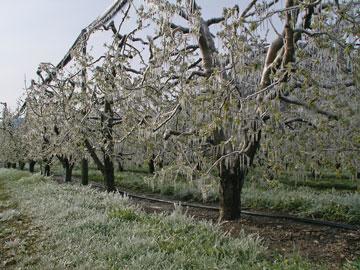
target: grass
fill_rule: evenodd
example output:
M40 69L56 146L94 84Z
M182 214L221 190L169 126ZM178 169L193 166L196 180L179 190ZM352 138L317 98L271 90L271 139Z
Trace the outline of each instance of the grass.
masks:
M89 188L71 185L59 185L48 179L35 174L31 176L11 170L0 169L1 194L5 192L11 196L5 200L10 200L16 204L16 210L31 217L31 223L41 229L40 242L36 243L38 253L29 253L27 257L17 257L12 268L41 269L316 269L320 267L309 263L303 259L294 257L270 260L266 254L266 248L256 235L246 235L242 233L236 239L223 233L218 226L207 222L197 222L181 213L183 209L179 207L170 215L164 215L146 214L129 203L127 199L117 194L100 193ZM18 245L22 245L21 238Z
M29 261L29 255L33 256L33 260L37 260L35 254L39 251L40 245L36 245L40 240L38 227L34 226L28 216L18 208L17 202L11 198L11 192L5 186L3 181L0 181L0 242L2 243L0 246L0 261L1 263L0 268L13 269L16 264L21 260L25 266ZM12 170L2 171L1 172L7 180L13 182L22 177L29 176L29 173Z
M311 180L307 180L299 181L290 180L280 181L284 184L295 187L299 186L310 187L312 188L321 190L332 189L340 190L355 191L358 189L358 185L353 181L345 179L340 179L339 181L335 181L332 179L325 179L317 180L309 179Z
M357 191L360 185L360 180L353 180L351 175L344 173L331 173L329 170L323 169L315 179L310 173L304 175L300 178L285 172L277 178L274 182L279 182L291 189L296 189L299 187L307 187L321 191L322 190L330 190L334 189L338 191ZM132 166L134 167L127 167L125 171L116 173L117 181L122 183L124 187L126 186L130 188L142 190L144 189L142 181L136 181L140 177L144 177L149 176L148 169L145 167ZM181 187L173 189L169 188L163 188L159 185L148 189L148 191L155 189L156 193L168 194L177 196L178 191L177 189L181 190ZM101 172L94 168L90 168L89 173L89 177L94 181L101 182L103 179ZM63 167L57 162L55 162L52 167L52 172L57 175L63 174ZM261 168L255 170L248 178L263 178ZM81 177L81 171L78 165L74 167L73 175L77 177ZM194 200L197 200L203 195L191 193L194 197ZM36 172L41 171L38 163L35 167ZM127 177L131 179L131 181L127 181ZM26 164L25 170L28 169Z
M316 179L312 177L307 177L303 179L295 179L289 175L285 177L279 177L279 181L283 184L292 187L296 188L300 186L313 188L319 190L327 190L331 189L349 191L356 191L359 184L355 181L348 178L340 177L334 177L331 175L326 175Z
M344 222L354 224L360 224L360 192L354 189L356 183L349 179L337 178L337 176L328 172L319 179L316 180L311 178L296 180L288 175L269 182L260 181L261 177L255 172L245 184L242 197L243 207L248 208L264 210L273 210L279 212L284 212L303 217L317 218L326 220ZM216 178L187 181L180 177L175 177L172 175L154 175L146 174L144 168L136 168L136 170L120 172L116 172L116 184L123 188L136 192L159 194L179 200L212 203L218 202L218 183ZM99 170L89 169L89 178L93 181L102 182L103 178ZM74 169L74 176L80 177L81 173L79 169Z
M268 209L292 214L303 217L309 217L355 224L360 224L360 195L358 191L352 192L340 191L333 189L316 189L309 187L285 185L282 181L262 182L253 180L245 183L242 197L243 203L243 207L264 210ZM116 184L124 188L137 192L160 194L180 200L212 203L218 201L218 188L216 180L212 179L203 179L192 181L185 181L182 179L175 180L171 178L153 176L142 173L125 171L116 173ZM102 176L100 172L95 170L90 170L89 175L90 179L95 181L102 182ZM80 171L74 171L74 176L80 176Z
M360 224L360 193L341 193L333 191L315 191L309 188L304 187L300 187L295 190L292 190L285 187L281 187L270 189L262 189L254 187L246 187L244 190L243 197L244 205L251 208L262 209L270 209L289 213L304 217L311 217L328 220L345 222L353 224Z

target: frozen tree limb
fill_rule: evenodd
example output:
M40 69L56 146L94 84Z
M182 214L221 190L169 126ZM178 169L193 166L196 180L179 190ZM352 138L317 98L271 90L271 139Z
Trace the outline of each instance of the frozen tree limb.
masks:
M336 114L329 112L326 111L321 109L316 106L312 106L302 101L295 97L289 96L279 96L280 100L290 104L301 106L309 110L325 116L328 117L329 120L338 120L339 118Z

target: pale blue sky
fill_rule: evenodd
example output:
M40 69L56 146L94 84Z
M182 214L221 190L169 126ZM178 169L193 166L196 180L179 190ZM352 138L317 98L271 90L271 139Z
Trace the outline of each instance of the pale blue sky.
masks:
M48 62L57 63L63 56L74 41L80 30L106 9L113 1L111 0L0 0L1 5L0 14L0 32L2 37L0 44L0 101L5 101L14 109L17 100L23 92L25 73L28 80L35 77L35 72L40 62Z
M114 0L0 0L1 5L0 14L0 31L1 35L0 50L0 101L6 102L14 109L16 105L16 101L22 96L23 92L25 74L28 81L36 77L35 72L40 62L50 62L56 65L67 51L81 30L111 5ZM249 0L198 0L198 4L203 7L203 13L206 18L221 15L222 7L226 6L229 7L238 4L242 11Z

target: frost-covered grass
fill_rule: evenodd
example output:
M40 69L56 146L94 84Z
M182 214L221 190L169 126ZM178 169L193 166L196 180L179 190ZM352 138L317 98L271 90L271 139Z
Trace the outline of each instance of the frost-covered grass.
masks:
M331 189L348 191L356 191L358 188L359 184L355 181L350 179L344 178L338 178L322 177L319 179L310 178L310 177L306 179L296 179L289 177L283 177L278 180L285 185L295 188L300 187L300 186L313 188L319 190L327 190Z
M31 175L29 172L25 171L10 169L1 169L0 177L3 179L5 179L8 181L13 182L11 181L16 181L23 177L29 176Z
M181 213L180 207L172 215L163 215L147 214L138 209L118 194L101 193L89 188L71 185L59 185L49 179L36 175L30 176L21 172L1 169L0 174L0 184L11 195L11 199L16 203L18 211L30 217L34 226L41 228L39 253L31 254L21 260L17 260L16 267L30 269L86 269L313 269L314 265L298 259L291 259L273 262L267 259L266 250L258 236L241 233L239 237L233 238L223 233L218 226L204 222L197 222ZM17 245L22 245L20 240Z
M127 199L115 194L100 193L85 187L79 187L71 185L58 185L49 179L36 175L30 176L26 173L12 170L0 170L0 185L10 193L13 201L19 207L11 213L6 214L8 218L15 217L20 213L31 217L33 225L41 229L42 234L38 237L41 241L36 249L38 253L31 253L17 261L16 267L30 269L195 269L323 269L307 262L298 256L288 258L279 256L271 260L267 259L269 254L257 236L241 234L238 238L232 238L224 234L218 226L203 222L197 222L183 215L179 207L171 216L159 215L149 215L130 205ZM16 239L8 245L22 245L23 240ZM356 269L356 265L348 264L345 269Z
M340 171L324 168L318 171L317 172L317 176L313 175L310 171L306 172L285 172L273 177L276 179L275 182L279 182L290 188L296 189L298 187L307 187L312 188L318 190L330 190L334 189L338 191L356 191L360 186L360 180L355 179L354 175L347 171L340 172ZM259 178L264 178L264 174L259 167L258 169L254 168L254 174Z
M257 208L270 209L287 212L305 217L313 217L328 220L341 221L360 225L360 193L341 193L333 191L315 191L309 188L301 187L294 190L283 187L268 189L262 189L250 186L244 189L243 194L244 205L251 208Z
M319 190L308 187L300 187L294 188L275 181L276 185L266 184L260 184L256 182L247 182L243 190L243 207L258 209L269 209L281 212L285 212L304 217L311 217L328 220L345 222L355 224L360 224L360 192L351 192L337 191L333 189L325 190ZM136 191L156 193L173 197L174 199L191 201L206 202L216 202L218 199L218 186L216 180L203 182L195 181L191 182L179 180L175 181L171 179L163 178L151 177L145 174L129 172L121 172L116 174L116 183L122 187ZM100 172L94 170L90 170L90 179L101 182L102 178Z
M31 222L24 212L18 208L17 201L12 198L11 191L4 186L4 182L0 180L0 269L13 269L17 261L22 261L25 265L30 254L34 254L36 249L34 244L38 241L37 233L37 228L32 225ZM8 184L15 184L18 178L30 175L28 173L15 171L16 170L8 170L4 171L1 171L2 176L6 177Z

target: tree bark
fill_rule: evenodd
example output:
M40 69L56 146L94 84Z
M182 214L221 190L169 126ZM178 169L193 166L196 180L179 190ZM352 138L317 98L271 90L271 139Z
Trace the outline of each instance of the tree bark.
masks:
M34 173L35 171L35 166L36 162L32 160L30 161L29 162L29 172Z
M219 220L235 220L240 218L241 214L241 193L244 182L249 169L252 166L254 158L260 146L261 134L261 130L258 130L256 136L252 135L250 140L248 141L249 145L248 150L244 153L234 157L228 157L221 161L218 166L220 179L219 195L220 207L220 211ZM255 124L252 125L255 132Z
M120 160L117 161L118 165L118 170L119 172L123 172L124 170L124 166L123 168L122 164Z
M114 114L111 107L111 102L105 99L104 108L104 114L102 115L103 131L104 142L106 146L106 150L104 153L104 165L103 174L106 187L108 192L112 192L116 190L115 187L114 166L113 159L114 150L113 133L113 118Z
M85 158L83 158L81 162L81 181L82 185L88 185L88 160Z
M154 155L152 155L148 162L149 172L150 174L154 174L155 170L154 157Z
M245 170L237 169L229 168L231 169L222 168L220 175L220 186L219 190L220 208L220 220L235 220L240 218L241 214L241 195L242 189L244 182L246 173Z
M103 170L104 181L108 192L112 192L116 190L115 187L115 186L114 167L112 159L107 155L104 155L104 172Z
M64 180L64 182L71 182L72 178L72 172L74 165L74 163L70 162L70 159L69 158L65 156L57 155L58 160L60 161L65 171Z
M50 168L50 164L46 162L44 168L43 175L46 176L50 176L51 171Z
M74 165L70 163L68 158L64 158L63 161L63 166L65 170L65 174L64 181L67 182L71 182L72 178L72 173L73 167Z
M103 166L102 162L98 156L95 149L87 138L86 140L85 138L84 142L87 149L89 153L97 167L101 172L104 170L104 164Z
M65 172L65 182L71 182L72 178L72 173L73 167L72 165L68 165L67 167L66 165Z
M88 161L86 158L82 158L81 163L81 181L82 185L88 185L89 181L88 174L89 167L88 169ZM86 95L87 91L86 85L87 77L87 73L86 66L84 66L81 73L82 78L81 87L82 94ZM82 41L84 42L82 50L82 54L86 57L87 49L87 42L86 40ZM88 143L88 147L92 148L87 140L85 140L85 144ZM86 111L85 108L82 112L84 116L86 115ZM101 165L100 167L98 166L101 170Z
M19 161L19 166L20 170L24 170L25 166L25 162L21 161Z

